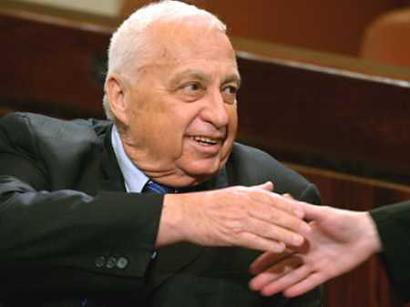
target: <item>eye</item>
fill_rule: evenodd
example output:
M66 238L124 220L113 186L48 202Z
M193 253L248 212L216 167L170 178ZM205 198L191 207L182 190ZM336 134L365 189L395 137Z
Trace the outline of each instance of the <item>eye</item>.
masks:
M223 89L225 93L233 95L236 95L237 91L238 93L238 88L235 86L234 86L231 85L227 86Z
M197 100L201 98L205 92L206 89L202 83L197 81L191 81L183 84L179 87L179 92L181 99L182 99L188 102L192 102Z
M236 102L236 98L238 90L238 87L234 85L228 85L224 87L223 86L222 92L223 98L224 96L224 101L230 104L232 104Z
M188 94L196 93L197 92L202 90L202 87L200 83L196 82L191 82L182 86L183 91Z

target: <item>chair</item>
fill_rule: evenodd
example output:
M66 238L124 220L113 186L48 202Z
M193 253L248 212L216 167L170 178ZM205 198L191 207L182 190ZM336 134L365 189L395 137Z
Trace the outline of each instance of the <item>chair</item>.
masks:
M383 63L401 66L405 66L410 67L410 7L406 7L405 9L394 10L382 15L379 17L367 27L360 49L360 55L362 58L369 59Z

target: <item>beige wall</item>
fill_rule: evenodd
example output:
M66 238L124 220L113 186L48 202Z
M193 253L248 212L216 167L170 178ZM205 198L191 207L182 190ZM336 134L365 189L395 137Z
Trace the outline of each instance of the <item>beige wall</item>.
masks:
M112 16L114 17L119 15L121 11L123 4L124 0L14 0L20 2L27 2L31 3L42 4L66 9L70 9L84 12L97 14L99 15Z

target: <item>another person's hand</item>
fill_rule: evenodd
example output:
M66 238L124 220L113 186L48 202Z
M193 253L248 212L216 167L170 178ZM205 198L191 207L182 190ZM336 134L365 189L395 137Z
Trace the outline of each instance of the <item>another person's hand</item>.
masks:
M250 187L236 186L217 190L182 194L166 194L157 240L157 246L169 244L181 241L186 241L205 246L238 246L265 251L282 252L288 244L295 246L300 245L305 241L301 235L309 230L308 224L303 221L303 213L298 207L296 201L281 196L271 192L273 188L272 183L268 182L261 185Z
M269 252L265 252L250 265L251 272L256 275L250 282L250 288L264 295L268 296L281 292L288 297L301 295L328 280L349 271L366 260L373 254L381 250L381 245L376 228L373 221L367 212L356 212L328 207L320 207L302 203L301 206L305 213L305 219L312 220L310 224L312 229L307 238L306 245L296 251L288 253L286 257Z

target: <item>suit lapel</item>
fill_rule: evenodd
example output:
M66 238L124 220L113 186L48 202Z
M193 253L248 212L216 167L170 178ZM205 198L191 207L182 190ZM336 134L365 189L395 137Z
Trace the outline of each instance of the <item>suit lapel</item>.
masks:
M156 258L152 262L151 266L149 270L148 279L149 288L152 289L159 286L168 279L179 272L184 271L190 271L194 268L196 260L205 255L204 251L206 247L201 246L188 243L181 243L177 244L166 246L158 250ZM189 192L211 190L226 187L228 186L228 179L226 170L224 167L218 175L212 178L212 179L196 187L184 189L182 192Z

